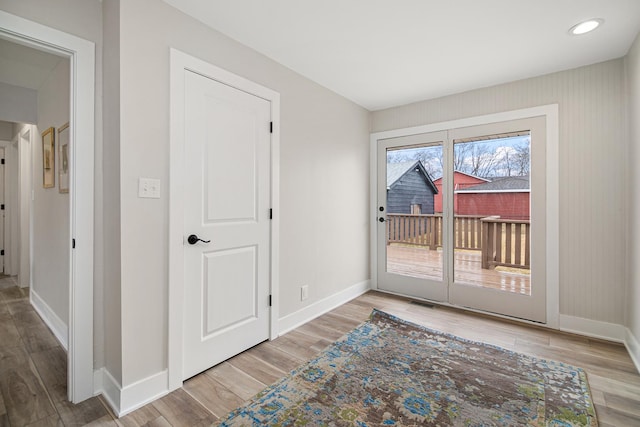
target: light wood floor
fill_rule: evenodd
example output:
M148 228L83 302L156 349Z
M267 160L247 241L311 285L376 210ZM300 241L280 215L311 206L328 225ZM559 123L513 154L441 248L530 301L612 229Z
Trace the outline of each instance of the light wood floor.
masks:
M315 355L325 347L366 319L374 307L426 326L470 339L486 342L524 353L581 366L586 370L601 426L640 426L640 376L623 346L573 335L560 333L439 306L431 308L415 304L406 299L375 292L370 292L314 320L271 342L265 342L185 382L184 387L119 419L115 419L101 399L94 398L79 405L66 403L66 355L29 305L26 292L0 280L0 426L158 426L207 426L250 398L256 393Z

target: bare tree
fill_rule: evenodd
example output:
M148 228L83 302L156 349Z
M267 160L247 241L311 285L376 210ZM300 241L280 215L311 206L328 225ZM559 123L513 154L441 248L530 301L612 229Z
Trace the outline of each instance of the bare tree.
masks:
M486 177L495 175L495 171L499 160L495 153L495 149L492 149L484 142L472 142L457 144L454 150L455 157L454 160L454 167L458 170L462 172L481 177Z
M474 141L455 144L453 164L454 170L481 177L514 176L527 176L530 171L530 156L529 139L517 143L505 141L503 145L495 140L486 141ZM396 150L387 152L387 162L394 163L419 160L432 178L436 179L442 176L444 165L442 146L430 146L421 148Z
M515 147L516 150L514 162L515 164L515 170L517 171L517 175L521 176L525 176L530 174L530 142L520 144Z

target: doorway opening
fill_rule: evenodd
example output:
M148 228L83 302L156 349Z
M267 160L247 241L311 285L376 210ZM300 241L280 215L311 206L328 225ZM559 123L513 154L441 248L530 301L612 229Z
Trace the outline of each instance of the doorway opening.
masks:
M74 36L10 14L0 10L0 38L9 42L65 58L69 65L68 86L69 103L68 108L69 171L68 214L66 247L69 255L67 262L53 267L67 272L66 292L60 293L69 308L65 319L59 319L66 328L68 339L68 399L76 403L93 396L93 322L94 206L94 174L95 48L94 44ZM57 136L58 126L63 127L64 123L57 123L54 117L46 126L54 128ZM41 136L30 129L29 141L40 141ZM44 174L46 164L42 162L41 167ZM38 122L34 119L21 122ZM34 172L37 165L33 162ZM37 184L34 178L33 187Z

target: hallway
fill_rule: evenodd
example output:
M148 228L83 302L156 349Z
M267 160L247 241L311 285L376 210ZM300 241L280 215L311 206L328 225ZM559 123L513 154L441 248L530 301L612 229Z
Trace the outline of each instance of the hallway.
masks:
M78 405L73 405L67 401L67 354L29 303L28 288L17 288L14 277L0 276L0 426L32 426L85 425L106 416L108 420L112 420L107 410L98 398L92 398Z

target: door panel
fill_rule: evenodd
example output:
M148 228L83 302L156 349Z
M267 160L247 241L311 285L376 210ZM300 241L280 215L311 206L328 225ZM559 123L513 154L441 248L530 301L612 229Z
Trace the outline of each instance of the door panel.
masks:
M184 212L185 258L184 380L265 340L269 337L270 151L270 102L263 99L194 73L185 72L185 177L186 188ZM186 238L194 234L202 240L190 245Z
M203 337L206 339L226 328L232 328L248 321L252 321L258 317L258 284L256 280L257 267L256 262L256 246L242 248L204 253L204 276L205 282L203 286ZM236 286L226 286L233 282ZM224 294L224 298L219 297Z
M510 170L503 170L496 166L492 170L499 170L499 178L492 177L491 182L456 193L459 209L465 208L463 197L476 201L466 213L474 213L481 218L482 249L480 264L475 275L467 274L469 267L457 262L454 265L454 279L450 286L450 302L454 304L539 322L546 322L546 261L545 253L546 217L546 168L544 159L546 155L546 126L544 117L532 118L450 130L449 137L455 149L462 151L475 144L475 149L496 160L504 161L506 153L516 154L518 146L514 142L514 138L530 135L530 144L528 148L528 171L516 165ZM490 204L484 199L488 195L495 198ZM523 192L528 185L528 192ZM527 151L523 146L521 152ZM486 193L487 188L493 189Z
M443 143L446 139L446 133L439 132L408 137L396 138L382 141L378 148L378 275L379 289L407 295L440 301L447 301L447 261L442 252L446 226L442 219L442 199L437 198L442 192L434 181L444 161Z

